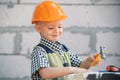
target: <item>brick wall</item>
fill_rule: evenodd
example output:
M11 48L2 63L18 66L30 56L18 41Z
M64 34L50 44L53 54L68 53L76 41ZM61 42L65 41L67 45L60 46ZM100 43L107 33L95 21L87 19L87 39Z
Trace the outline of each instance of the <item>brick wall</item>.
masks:
M69 17L63 23L64 28L64 32L62 37L61 37L60 41L67 45L75 54L79 54L83 60L85 57L94 53L98 53L99 51L99 47L104 45L107 49L107 58L106 60L102 60L100 64L96 67L90 68L94 71L104 70L106 66L112 64L118 66L120 66L119 62L120 60L120 15L119 17L120 11L120 1L118 0L65 0L67 1L61 0L52 0L59 3L67 15ZM39 34L34 30L34 26L32 25L31 24L31 18L35 5L41 1L36 0L1 0L0 3L0 79L5 80L7 79L10 80L16 79L25 80L30 78L30 70L31 64L30 55L34 46L39 42Z

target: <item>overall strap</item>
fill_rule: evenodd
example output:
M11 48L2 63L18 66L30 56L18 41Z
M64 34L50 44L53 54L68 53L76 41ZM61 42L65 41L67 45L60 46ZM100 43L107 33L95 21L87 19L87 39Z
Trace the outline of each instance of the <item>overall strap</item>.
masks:
M38 43L40 44L36 45L45 49L47 53L52 53L55 52L48 47L43 44ZM62 43L63 48L62 48L66 53L68 50L68 48L64 45Z
M39 43L37 46L42 47L44 49L46 49L44 50L48 53L53 53L53 51L51 49L44 45Z
M68 48L64 45L62 43L63 49L66 53L68 50Z

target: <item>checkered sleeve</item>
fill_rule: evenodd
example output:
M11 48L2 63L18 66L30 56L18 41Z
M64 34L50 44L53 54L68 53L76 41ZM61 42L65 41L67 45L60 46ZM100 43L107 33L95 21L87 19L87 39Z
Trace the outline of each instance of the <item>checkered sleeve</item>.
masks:
M46 52L43 48L39 47L35 47L32 53L31 58L31 76L33 80L40 80L40 76L38 72L38 71L40 68L49 67L49 64L47 59L45 55L46 53Z
M71 66L78 67L79 67L81 62L82 62L82 60L78 55L73 53L70 51L71 52L70 56L71 60Z

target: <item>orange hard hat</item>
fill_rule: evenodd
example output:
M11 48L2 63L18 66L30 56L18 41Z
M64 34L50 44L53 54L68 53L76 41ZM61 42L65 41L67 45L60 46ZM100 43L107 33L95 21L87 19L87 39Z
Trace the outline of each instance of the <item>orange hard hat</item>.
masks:
M58 4L49 0L46 0L42 2L35 7L33 14L32 20L32 24L36 23L34 22L43 21L51 21L62 20L66 18L67 17L64 13L63 11Z

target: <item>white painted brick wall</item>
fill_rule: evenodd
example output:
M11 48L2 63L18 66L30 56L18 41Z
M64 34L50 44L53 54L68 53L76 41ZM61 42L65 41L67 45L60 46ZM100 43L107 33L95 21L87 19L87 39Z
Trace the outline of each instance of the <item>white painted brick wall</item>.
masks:
M3 53L13 54L14 42L14 38L15 34L13 33L5 32L7 33L0 33L0 54Z
M26 33L22 33L23 40L21 44L22 46L21 54L25 54L29 52L27 51L31 52L32 52L32 51L35 45L36 46L38 44L40 39L39 39L40 37L38 36L40 35L36 33L38 32L30 32Z
M0 56L0 69L1 67L0 72L0 78L2 77L6 77L10 78L8 77L13 78L17 77L21 78L27 76L31 75L30 74L30 66L31 66L30 62L31 64L30 59L25 58L27 57L22 56L18 56L14 55L16 56L12 55L14 56Z
M91 5L91 0L52 0L59 3L69 18L65 20L63 24L65 30L63 35L60 40L62 42L66 44L73 52L81 55L81 58L85 58L87 56L82 56L84 53L87 54L93 54L90 52L99 52L99 46L105 46L107 49L107 53L113 56L107 56L107 60L105 61L101 60L103 61L96 67L92 68L93 72L94 71L104 70L107 65L113 64L117 66L120 66L119 62L120 60L120 21L120 15L119 17L120 11L120 1L118 0L101 0L95 4L99 4L97 5ZM31 21L33 10L36 4L42 0L20 0L20 4L16 4L12 7L14 8L10 8L5 4L0 4L0 55L0 78L3 77L5 78L10 77L16 78L17 77L22 78L28 76L30 76L30 67L31 69L30 63L31 65L30 59L30 55L34 46L39 42L39 34L32 28ZM8 0L3 0L5 1L0 1L0 3L10 1ZM10 0L12 1L17 2L16 0ZM17 49L16 51L14 50ZM117 55L119 56L114 56Z
M28 5L16 5L12 8L8 8L7 5L0 5L0 15L1 13L0 18L4 20L0 20L1 27L2 26L16 26L21 27L19 26L25 25L26 26L31 25L32 14L33 12L34 6Z
M120 36L119 38L120 34L120 33L111 32L105 33L101 33L101 32L97 34L97 38L98 36L97 41L97 47L101 46L102 45L106 47L107 49L107 53L110 53L108 54L113 53L119 53L120 55Z
M88 35L78 34L73 34L69 32L65 32L61 38L61 42L62 42L68 46L73 52L77 54L86 53L89 51L90 51L89 46L88 47L89 41L90 39Z
M69 26L74 25L82 26L91 27L89 26L94 27L98 27L96 26L102 27L106 26L111 27L115 27L120 25L120 15L119 17L120 10L118 6L66 6L68 7L64 6L63 7L63 8L68 16L68 20L66 20L65 26Z

